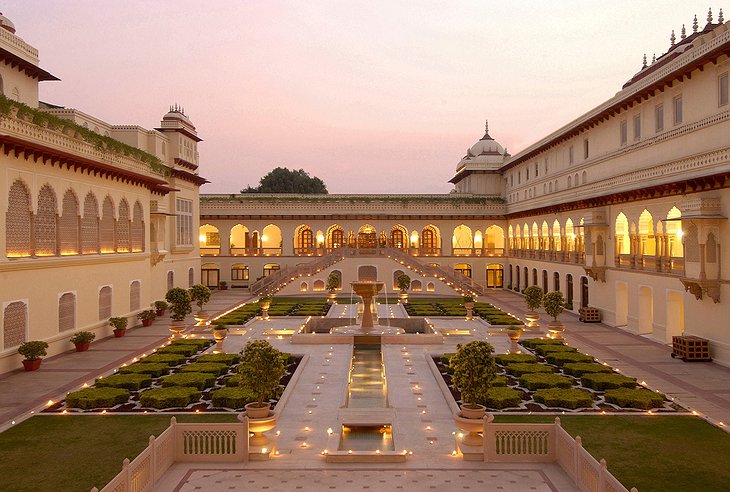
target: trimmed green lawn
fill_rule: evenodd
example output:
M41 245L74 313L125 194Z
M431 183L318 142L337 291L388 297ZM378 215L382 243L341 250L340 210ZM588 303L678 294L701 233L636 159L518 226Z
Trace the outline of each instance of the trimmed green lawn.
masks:
M628 488L635 487L641 492L730 491L730 468L726 465L730 457L730 435L697 417L671 416L561 416L561 426L574 437L579 434L583 439L583 447L597 459L606 458L609 471ZM494 422L553 422L554 416L500 416L496 414Z
M59 491L80 491L87 492L94 486L100 489L121 471L123 458L133 459L147 446L149 435L158 435L169 426L171 415L123 416L69 416L36 416L21 423L0 434L0 481L3 491L25 492L54 490ZM178 422L236 422L236 414L230 415L176 415Z

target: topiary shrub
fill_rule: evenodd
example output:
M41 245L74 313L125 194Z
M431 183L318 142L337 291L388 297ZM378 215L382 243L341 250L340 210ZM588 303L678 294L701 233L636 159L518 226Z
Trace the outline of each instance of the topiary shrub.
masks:
M212 386L215 384L216 376L209 373L195 372L191 373L185 372L181 372L162 378L160 384L164 387L177 386L192 387L202 391L203 390Z
M196 388L176 386L171 387L150 389L141 393L140 398L140 404L144 407L163 409L170 408L187 407L190 403L200 399L201 394Z
M116 374L105 378L97 378L95 382L95 387L102 387L123 388L132 391L136 391L151 386L152 378L149 374Z
M590 362L594 361L593 357L588 355L576 352L553 352L547 354L545 358L548 363L557 365L562 366L567 363Z
M222 407L234 409L240 409L249 403L255 402L257 398L255 394L251 391L249 389L238 386L229 386L224 388L218 389L211 392L212 405L215 407Z
M169 366L176 366L186 361L186 357L184 355L175 353L157 353L144 357L138 361L141 363L163 363Z
M504 366L505 365L519 363L532 363L537 362L537 358L533 355L529 354L521 354L514 353L510 354L501 354L495 355L495 361L499 364Z
M632 389L626 388L619 388L617 389L610 389L605 392L605 398L606 402L615 404L621 407L648 410L662 406L665 399L663 394L654 392L643 388Z
M519 377L525 374L532 373L552 373L553 369L550 367L543 364L535 363L516 363L514 364L508 364L505 368L506 372L511 375Z
M254 393L259 407L264 407L264 401L272 396L278 387L280 379L284 376L286 369L281 357L282 353L265 340L248 341L242 352L241 362L237 369L241 377L240 382L242 387Z
M240 356L237 354L219 353L217 354L204 354L196 358L195 361L197 363L219 363L229 365L229 366L240 362Z
M156 350L158 354L179 354L185 356L186 358L191 356L200 350L196 345L188 344L172 344Z
M101 388L88 388L68 394L65 401L66 407L84 409L109 408L127 402L130 394L128 390L120 388L103 387Z
M167 292L165 297L166 301L170 303L171 319L177 321L183 321L187 315L192 312L192 299L189 291L180 287L176 287L171 289Z
M549 407L554 407L571 409L591 407L593 403L593 395L588 391L576 388L563 389L561 388L549 388L536 390L533 398L536 402L541 403Z
M558 291L553 291L544 295L543 300L543 305L546 313L550 316L556 321L559 315L563 312L565 300L562 292Z
M501 409L518 406L522 400L523 393L521 391L505 387L491 387L486 391L485 405L491 409Z
M537 345L534 350L537 353L546 357L548 353L553 353L562 352L566 353L571 352L577 352L577 349L573 347L565 345Z
M229 366L225 364L208 362L195 362L181 367L181 372L186 373L208 373L213 374L216 376L220 376L228 372Z
M194 284L189 290L190 296L192 301L195 302L199 309L202 310L204 305L210 300L211 295L211 291L207 286L200 284Z
M521 376L519 381L521 386L532 391L545 388L551 388L555 387L560 388L571 388L573 385L573 379L558 374L538 373L528 373Z
M169 364L159 363L149 363L147 364L138 363L119 368L119 373L126 374L149 374L151 377L156 378L169 372L170 368Z
M520 345L527 348L533 349L540 345L563 345L566 343L561 340L553 339L534 338L530 339L520 340Z
M533 286L527 287L524 292L526 305L529 311L536 311L542 305L544 293L542 289L538 286L534 285Z
M611 368L598 363L588 362L581 362L577 363L567 363L562 366L563 372L576 377L580 377L589 373L611 373L613 372Z
M625 388L636 388L636 379L619 374L613 373L589 373L581 376L581 383L585 386L595 390L602 391L624 387Z
M454 368L453 384L461 393L462 401L465 406L477 404L486 404L486 394L496 373L496 367L493 354L494 350L492 345L484 341L473 341L463 345L457 345L457 351L450 361L450 367Z

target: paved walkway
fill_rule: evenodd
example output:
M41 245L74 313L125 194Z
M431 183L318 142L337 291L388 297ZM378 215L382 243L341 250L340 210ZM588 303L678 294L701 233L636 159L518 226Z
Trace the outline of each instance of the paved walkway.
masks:
M156 319L150 327L137 326L128 329L126 335L121 338L110 337L93 341L88 352L76 353L70 344L70 351L51 357L45 358L40 369L32 372L25 372L22 368L0 376L0 432L11 426L13 421L18 422L30 416L50 400L56 401L68 392L76 390L85 383L93 383L96 377L103 375L124 363L163 344L171 336L168 328L170 319L167 315ZM235 303L243 302L249 296L242 291L229 290L225 291L214 291L210 302L204 307L211 315L221 312ZM190 316L187 323L192 325L196 321Z

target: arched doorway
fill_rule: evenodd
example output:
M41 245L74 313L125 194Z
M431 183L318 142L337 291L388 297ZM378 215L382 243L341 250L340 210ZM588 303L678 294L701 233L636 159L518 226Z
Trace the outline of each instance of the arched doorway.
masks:
M452 239L452 253L456 256L468 256L472 254L473 244L473 238L471 230L467 225L461 224L454 229Z
M312 255L314 252L314 235L312 229L307 225L300 225L295 232L294 255Z
M533 268L532 273L532 285L535 286L538 284L538 270L535 268Z
M422 230L421 239L421 255L440 255L440 236L439 231L434 225L428 225Z
M212 263L207 263L202 265L201 266L201 283L208 287L218 287L220 279L220 274L219 265Z
M583 276L581 279L581 307L589 307L589 286L587 277Z
M360 249L373 249L377 248L378 244L378 240L377 231L372 225L367 224L358 229L357 246Z
M491 264L487 266L487 284L486 284L488 288L503 288L503 266L500 264Z
M566 304L571 305L572 307L574 294L573 291L573 278L571 274L567 274L566 277Z
M406 250L408 247L408 232L403 225L396 225L391 229L389 242L390 242L389 246L396 249L402 250Z
M560 275L558 272L554 272L553 279L553 291L560 291Z
M218 256L220 253L220 237L218 228L209 224L205 224L199 227L199 238L200 252L201 256Z
M548 293L548 274L547 270L543 270L542 273L542 288L544 293Z
M282 252L282 237L280 228L273 224L269 224L262 230L261 241L263 251L262 252L264 256L279 256Z

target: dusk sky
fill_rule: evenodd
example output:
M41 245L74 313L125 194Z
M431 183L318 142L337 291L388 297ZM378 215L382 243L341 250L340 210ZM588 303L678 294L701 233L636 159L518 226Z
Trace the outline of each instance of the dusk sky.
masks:
M659 55L667 51L672 28L678 37L683 23L690 34L695 13L702 29L710 5L716 20L721 6L693 0L462 1L188 1L11 0L2 3L2 13L14 22L19 36L40 50L41 66L62 80L41 84L41 100L75 108L114 124L134 124L155 128L172 103L181 104L204 140L200 145L201 174L213 182L201 189L207 193L232 193L252 184L277 165L304 170L323 179L331 193L447 193L457 162L483 133L485 117L489 119L490 134L513 154L611 97L641 66L643 53Z

